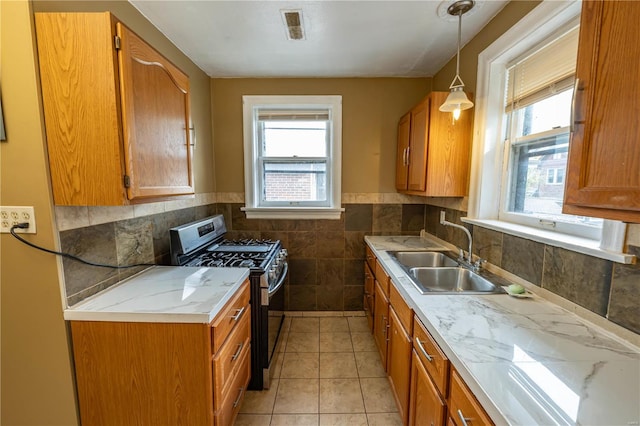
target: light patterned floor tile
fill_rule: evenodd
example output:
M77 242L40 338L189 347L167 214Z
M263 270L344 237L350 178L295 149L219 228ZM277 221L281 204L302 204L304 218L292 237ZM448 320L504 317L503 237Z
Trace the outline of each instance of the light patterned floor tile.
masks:
M353 350L356 352L366 352L368 351L373 352L377 351L377 349L373 335L368 331L366 332L352 332L351 335Z
M290 328L290 332L301 333L319 333L319 318L309 317L298 317L292 319Z
M271 423L271 414L242 414L242 413L237 416L235 421L234 426L269 426Z
M361 378L360 382L366 410L367 413L389 413L398 412L387 377L381 378Z
M273 412L275 414L296 414L300 413L313 414L318 413L319 383L318 379L280 379Z
M319 378L319 354L316 352L285 352L280 378Z
M403 425L401 417L398 413L368 413L367 416L369 426L401 426Z
M360 384L358 379L320 379L320 413L364 413L364 406Z
M329 353L331 352L324 353L320 352L320 378L358 378L358 374L354 354L353 352L339 353Z
M319 333L308 333L290 332L287 341L287 345L285 349L285 353L290 352L319 352Z
M347 318L341 317L328 317L326 318L320 318L320 324L319 322L320 329L320 333L335 332L349 332L349 326Z
M349 326L351 332L370 332L368 322L366 317L347 317L348 322Z
M366 414L362 413L358 413L354 414L320 414L320 426L367 426L368 424L367 418Z
M319 418L318 414L273 414L272 419L271 426L318 426Z
M353 350L350 333L346 332L330 332L328 333L320 333L320 352L348 352Z

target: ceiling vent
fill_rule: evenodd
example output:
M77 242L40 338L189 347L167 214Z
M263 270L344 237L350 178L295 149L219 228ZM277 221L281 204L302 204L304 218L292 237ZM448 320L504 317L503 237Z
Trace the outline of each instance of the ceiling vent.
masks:
M290 40L304 40L305 36L304 29L302 23L303 22L301 10L281 10L282 17L285 24L286 25L287 37Z

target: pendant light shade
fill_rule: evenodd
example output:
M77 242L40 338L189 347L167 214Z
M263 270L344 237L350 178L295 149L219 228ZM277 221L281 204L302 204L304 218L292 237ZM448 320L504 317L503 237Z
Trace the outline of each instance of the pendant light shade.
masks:
M464 91L464 84L459 74L460 60L461 29L462 15L472 9L475 3L473 0L461 0L450 5L446 12L453 16L458 16L458 38L456 62L456 74L449 88L451 91L444 103L439 107L439 111L444 112L452 112L454 119L458 119L461 111L471 108L475 105L468 98Z

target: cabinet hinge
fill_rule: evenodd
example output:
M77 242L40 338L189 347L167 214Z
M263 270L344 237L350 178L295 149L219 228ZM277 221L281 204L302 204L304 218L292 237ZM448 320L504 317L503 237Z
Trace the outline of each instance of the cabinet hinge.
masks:
M128 175L124 175L124 187L126 188L130 188L130 177Z
M114 36L114 41L115 49L118 50L121 48L121 39L118 35Z

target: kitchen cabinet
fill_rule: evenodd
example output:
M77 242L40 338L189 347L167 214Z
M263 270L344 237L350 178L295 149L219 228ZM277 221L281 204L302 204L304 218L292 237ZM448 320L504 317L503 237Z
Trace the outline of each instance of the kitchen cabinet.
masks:
M409 426L443 426L446 410L446 405L429 376L425 367L415 351L412 352L411 375L411 392Z
M451 387L448 402L450 420L457 426L477 426L484 425L489 426L494 424L482 408L480 404L454 369L451 370L450 385Z
M375 297L374 320L374 338L380 354L383 368L387 370L387 353L389 330L389 302L379 282L376 280L375 287Z
M450 113L440 112L438 108L446 99L448 92L432 92L413 108L410 113L402 117L398 126L398 133L396 167L396 189L401 192L413 195L445 197L461 197L467 195L470 163L471 133L471 113L463 112L458 120L454 121Z
M410 383L412 342L410 334L403 327L392 305L389 308L388 350L387 369L390 385L399 414L405 426L408 422L409 416L409 387Z
M367 262L365 262L364 267L364 275L365 279L364 284L364 297L363 304L366 317L369 325L369 329L373 332L374 318L374 307L375 301L374 297L375 291L375 278L372 271Z
M192 171L190 128L190 95L189 77L110 14L106 13L36 13L35 18L48 154L54 201L56 205L124 205L162 199L172 196L188 196L194 193Z
M168 323L89 321L70 321L80 414L82 425L172 425L177 424L192 425L226 426L232 424L239 409L250 375L250 332L249 281L245 280L241 287L210 324L202 323Z
M631 222L640 223L640 128L638 121L640 110L637 95L640 91L640 81L637 77L637 63L640 52L638 22L640 18L640 4L632 1L613 2L600 0L582 2L582 6L576 75L576 89L574 95L573 132L569 147L563 212L583 216L592 216Z

